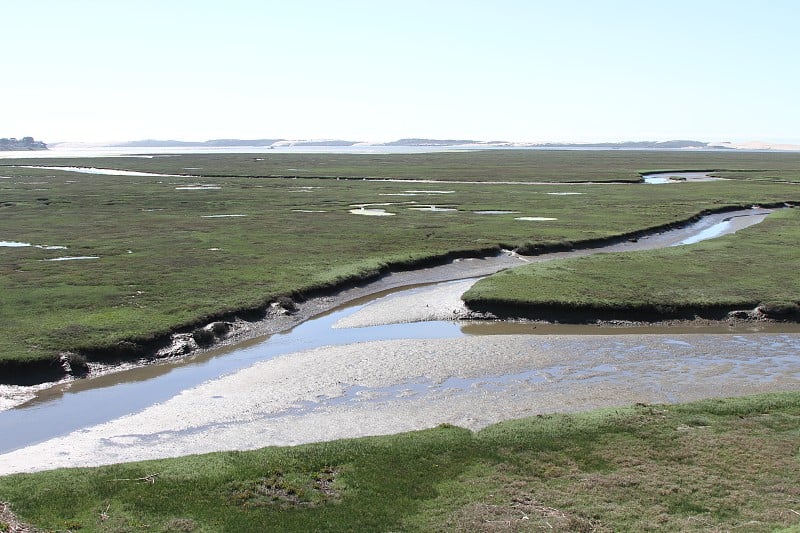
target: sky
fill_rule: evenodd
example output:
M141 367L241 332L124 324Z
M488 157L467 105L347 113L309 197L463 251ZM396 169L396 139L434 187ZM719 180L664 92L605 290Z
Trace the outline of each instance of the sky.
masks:
M407 137L535 142L586 142L639 140L762 141L800 144L800 0L672 0L668 1L558 0L371 0L367 1L129 0L0 0L1 32L0 137L32 136L46 142L91 142L154 139L203 140L225 138L338 139L383 142Z

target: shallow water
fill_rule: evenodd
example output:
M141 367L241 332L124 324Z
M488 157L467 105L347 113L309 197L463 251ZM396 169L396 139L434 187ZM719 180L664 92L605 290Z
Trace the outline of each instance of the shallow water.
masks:
M766 217L768 213L762 213L754 212L753 214L745 215L736 215L728 217L675 244L676 245L687 245L718 237L724 235L734 233L740 229L762 221Z
M412 210L430 212L455 212L459 209L451 207L432 205L424 205L426 206L410 207L406 208Z
M395 213L388 212L384 209L372 208L373 209L359 208L349 210L349 213L358 215L371 216L395 216Z
M23 247L33 247L46 250L59 250L66 249L66 246L56 245L34 245L30 243L25 242L13 241L0 241L0 247L22 248Z
M521 328L526 334L595 335L598 329L593 326L563 329L533 325L518 325L503 323L436 321L386 325L357 328L333 328L334 324L366 306L382 294L355 301L303 323L289 331L181 360L145 366L87 380L79 380L35 392L32 400L17 408L0 412L0 454L9 451L135 412L173 397L183 391L265 360L281 355L322 347L391 339L453 339L474 335L508 335L511 328ZM762 220L767 212L751 210L738 213L712 215L689 227L595 250L581 250L520 259L535 261L589 254L601 251L620 251L663 247L683 242L712 228L728 219L736 221L738 227ZM788 342L762 335L769 346L779 346L781 360L790 361L800 353L799 333L786 333ZM663 350L686 348L672 342L678 332L671 329L656 333L664 337ZM740 330L731 329L712 336L721 343L728 343L732 332L744 338L749 329ZM655 331L635 330L623 331L633 339ZM404 296L425 288L414 288L388 292ZM508 260L498 258L496 271L508 267ZM609 333L622 333L612 329Z
M63 261L84 260L91 260L100 259L100 256L65 256L61 257L51 258L46 259L42 259L41 261L48 262L59 262Z
M645 174L642 177L646 184L672 184L684 182L697 182L720 181L724 178L716 178L711 176L709 172L662 172Z
M455 322L432 322L394 325L354 329L335 329L331 326L346 315L359 309L362 305L350 306L306 322L287 332L228 348L220 349L186 360L140 367L88 380L72 382L39 392L35 398L20 407L0 413L0 454L5 452L78 429L117 418L170 398L184 390L251 365L283 354L325 346L373 340L414 338L448 338L461 336L459 325Z
M134 171L90 167L68 166L51 166L25 165L17 168L44 169L56 170L86 174L110 175L119 176L137 176L144 177L148 176L169 177L190 177L190 176Z

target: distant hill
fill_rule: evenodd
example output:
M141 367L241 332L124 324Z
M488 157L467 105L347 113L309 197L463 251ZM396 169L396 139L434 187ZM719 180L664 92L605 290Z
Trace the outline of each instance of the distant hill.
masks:
M360 143L358 141L336 140L283 140L276 143L275 146L305 146L309 147L324 146L332 146L336 147L341 146L352 146Z
M380 144L380 146L453 146L476 145L491 147L499 146L504 147L553 148L578 148L601 149L655 149L710 148L717 149L721 146L712 146L704 142L689 140L611 142L589 143L513 143L505 141L480 141L464 139L441 139L408 138Z
M48 148L46 144L41 141L37 141L32 137L23 137L22 139L10 138L0 138L0 151L20 151L43 150L47 150Z
M482 141L468 140L440 139L409 138L380 144L380 146L452 146L478 144L488 144Z
M218 139L203 141L154 140L150 139L146 140L133 141L110 145L116 147L224 147L247 146L270 146L283 139Z
M202 141L156 140L140 140L109 145L115 147L154 148L159 147L269 147L277 148L294 147L345 147L350 146L423 147L469 146L473 147L498 148L568 149L629 150L688 149L736 149L740 147L726 143L710 143L692 140L642 141L579 143L540 143L497 141L481 141L466 139L447 139L406 138L382 143L373 143L335 139L220 139Z
M622 149L666 149L689 148L710 148L709 143L690 140L673 140L669 141L639 141L617 142L589 143L552 143L536 144L531 146L560 148L561 147L576 148ZM714 148L719 148L715 145Z

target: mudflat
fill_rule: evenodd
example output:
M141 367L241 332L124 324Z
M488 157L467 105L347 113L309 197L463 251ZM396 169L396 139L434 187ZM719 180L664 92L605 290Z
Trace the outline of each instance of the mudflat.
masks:
M800 334L705 335L675 335L531 336L523 335L464 337L455 339L378 341L321 348L282 356L185 391L167 401L131 415L18 450L0 456L0 475L65 467L98 465L233 449L253 449L271 445L287 445L368 435L389 434L450 423L475 430L502 420L553 412L580 411L596 407L623 406L638 402L682 402L703 398L797 389L800 379L794 359L800 348Z

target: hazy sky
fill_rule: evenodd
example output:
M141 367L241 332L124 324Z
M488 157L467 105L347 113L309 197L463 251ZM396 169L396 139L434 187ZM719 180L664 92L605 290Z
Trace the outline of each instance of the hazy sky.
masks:
M375 141L412 137L531 141L674 140L800 142L800 0L631 0L548 0L306 1L184 0L0 0L2 63L0 137L33 136L46 142L157 139L205 140L215 138L332 138Z

